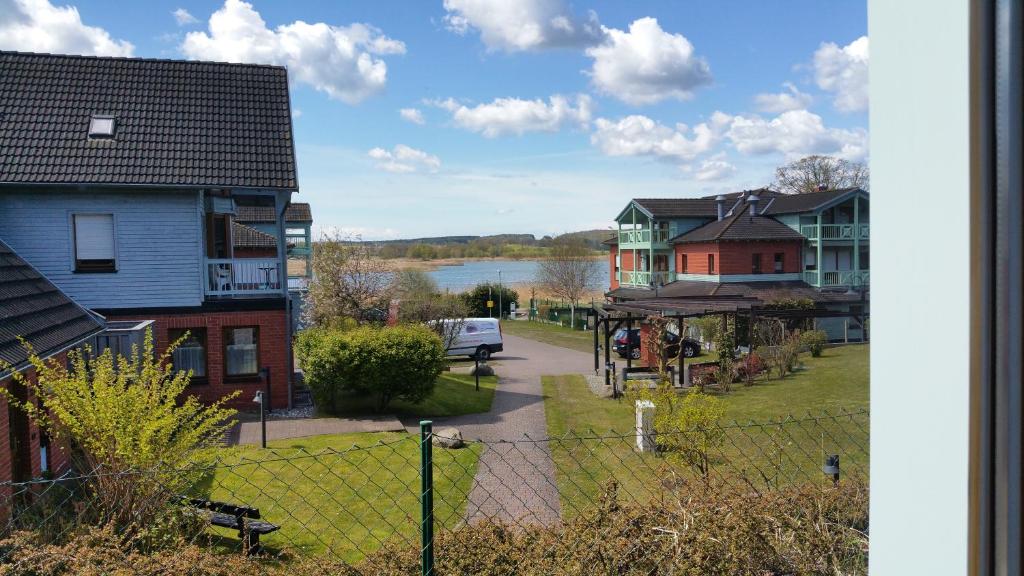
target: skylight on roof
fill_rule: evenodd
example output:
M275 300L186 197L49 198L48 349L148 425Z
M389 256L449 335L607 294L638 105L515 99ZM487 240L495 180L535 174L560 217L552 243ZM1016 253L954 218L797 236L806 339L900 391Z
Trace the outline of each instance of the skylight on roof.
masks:
M106 115L92 115L89 127L89 138L111 138L114 136L115 124L115 120L114 116Z

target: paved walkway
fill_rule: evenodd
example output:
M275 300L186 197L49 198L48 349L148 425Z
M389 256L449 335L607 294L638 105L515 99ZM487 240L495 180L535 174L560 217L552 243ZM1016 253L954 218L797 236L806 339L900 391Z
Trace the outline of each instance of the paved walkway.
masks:
M354 418L311 418L267 420L267 441L330 434L338 434L368 432L401 431L405 428L396 417L388 415ZM261 443L261 427L258 421L246 421L235 427L237 436L232 443L244 445Z
M499 380L490 412L435 420L434 427L457 426L468 441L478 439L489 442L508 440L517 442L490 444L481 457L465 514L466 520L470 522L486 518L495 518L519 524L554 524L560 520L560 506L554 468L547 442L531 442L523 440L547 438L547 430L540 376L551 375L593 373L593 357L587 354L506 334L504 338L504 351L493 358ZM418 432L418 427L409 421L408 428L413 432Z

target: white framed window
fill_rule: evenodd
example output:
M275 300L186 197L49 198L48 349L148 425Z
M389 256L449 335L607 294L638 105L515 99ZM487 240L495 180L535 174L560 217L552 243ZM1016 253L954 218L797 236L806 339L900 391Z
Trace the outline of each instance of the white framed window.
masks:
M72 221L75 265L73 269L77 272L116 272L116 255L115 226L113 214L72 214Z
M257 375L259 370L258 327L232 327L224 329L224 345L225 349L224 360L225 376L230 377L249 377Z

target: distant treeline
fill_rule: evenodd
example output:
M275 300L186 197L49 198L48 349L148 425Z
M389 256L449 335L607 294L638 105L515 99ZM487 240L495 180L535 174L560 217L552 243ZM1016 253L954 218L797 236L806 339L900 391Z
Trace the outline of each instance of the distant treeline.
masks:
M453 236L372 242L379 256L384 259L405 258L427 260L453 258L473 258L494 257L517 258L542 258L548 255L555 237L545 236L539 239L529 234L504 234L489 236ZM579 237L596 252L604 250L602 242L611 236L611 232L603 229L569 233L563 236Z

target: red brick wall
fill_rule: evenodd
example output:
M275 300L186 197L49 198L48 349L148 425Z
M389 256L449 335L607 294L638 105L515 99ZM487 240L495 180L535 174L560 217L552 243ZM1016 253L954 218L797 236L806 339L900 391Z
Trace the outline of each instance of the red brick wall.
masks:
M618 246L613 244L610 248L609 259L609 268L610 272L609 287L610 290L616 290L619 286L616 276L616 257L618 253Z
M685 273L690 274L710 274L708 263L708 255L712 253L715 257L715 274L721 274L721 265L719 253L719 245L716 243L696 243L692 244L675 244L676 271L683 274L682 255L687 254L687 268Z
M715 254L715 273L721 275L752 274L752 254L761 253L761 270L763 274L774 273L774 254L780 252L785 253L783 273L797 273L801 271L801 241L785 242L767 242L753 241L748 242L697 243L676 245L675 252L677 270L682 271L682 255L687 253L688 261L687 274L709 274L707 258L708 253Z
M149 313L143 317L112 317L108 315L108 320L135 320L154 319L156 343L159 351L165 350L169 343L169 330L206 327L207 367L207 383L190 385L187 393L197 395L204 402L213 402L235 391L241 391L240 395L231 401L231 405L242 410L250 411L258 409L252 400L256 392L265 388L257 376L240 381L225 382L223 360L225 327L235 326L239 327L258 326L258 347L259 367L269 367L271 380L270 407L276 409L287 408L290 344L286 338L287 317L285 310L214 312L162 316Z

